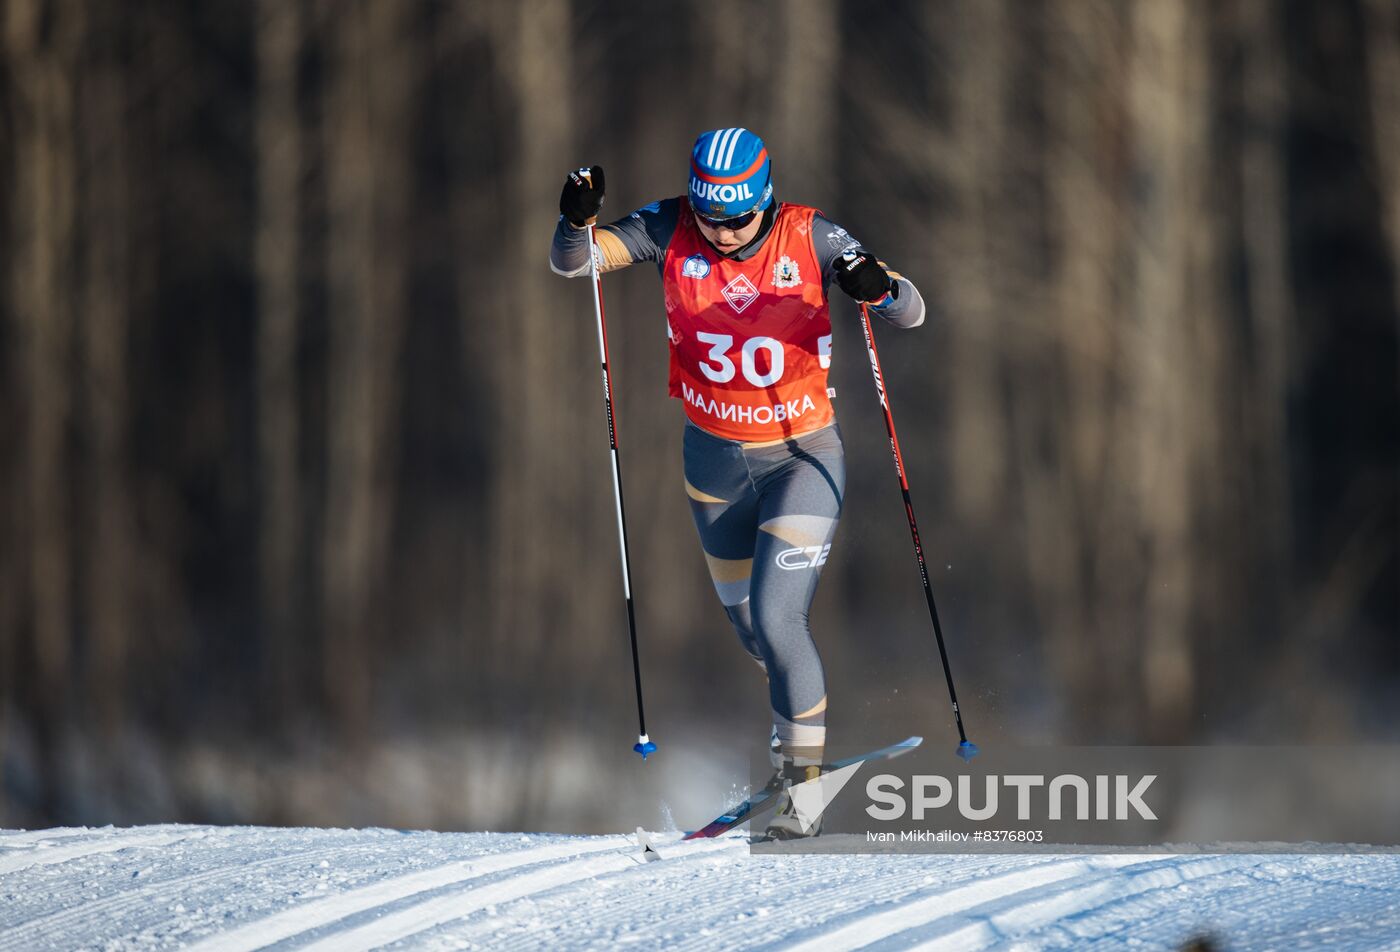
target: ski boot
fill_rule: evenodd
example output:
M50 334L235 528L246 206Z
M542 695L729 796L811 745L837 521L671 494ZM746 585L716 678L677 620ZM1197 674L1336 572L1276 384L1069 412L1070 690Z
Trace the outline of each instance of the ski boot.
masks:
M769 786L780 786L783 791L781 803L768 822L764 835L769 840L789 840L805 838L819 835L821 831L821 817L805 828L796 813L791 798L786 792L791 786L817 779L822 773L819 750L797 752L785 755L776 741L776 735L770 745L770 758L775 768L774 778L769 782Z

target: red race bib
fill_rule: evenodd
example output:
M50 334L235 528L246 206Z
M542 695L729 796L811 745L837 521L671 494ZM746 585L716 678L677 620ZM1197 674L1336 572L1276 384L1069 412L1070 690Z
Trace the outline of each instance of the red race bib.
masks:
M770 233L757 254L742 262L723 257L701 236L687 201L682 200L679 220L661 269L670 341L670 395L684 401L688 418L705 430L723 438L747 442L779 440L826 426L835 418L826 387L831 347L831 324L818 260L810 238L814 208L781 203Z

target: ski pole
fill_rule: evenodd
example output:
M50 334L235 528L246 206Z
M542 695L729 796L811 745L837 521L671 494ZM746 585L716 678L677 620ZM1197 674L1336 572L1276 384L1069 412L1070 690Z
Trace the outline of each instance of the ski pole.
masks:
M979 752L977 746L968 740L960 712L926 562L915 517L909 485L898 442L892 412L889 403L874 339L867 304L860 303L862 329L899 480L915 553L934 630L960 740L956 754L967 762Z
M594 242L594 226L590 223L587 227L591 280L600 354L605 404L611 451L611 467L615 501L623 584L626 603L639 725L638 741L632 749L645 759L658 748L649 738L645 726L642 685L633 599L632 594L618 445L610 379L609 364L597 247Z

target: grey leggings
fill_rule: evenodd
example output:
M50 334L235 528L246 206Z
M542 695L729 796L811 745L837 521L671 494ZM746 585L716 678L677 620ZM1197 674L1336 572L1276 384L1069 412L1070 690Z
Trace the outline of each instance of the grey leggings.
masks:
M715 588L746 651L766 670L775 729L784 749L817 749L825 744L826 689L821 661L809 629L808 613L840 516L845 483L844 454L839 429L834 425L769 446L750 446L716 437L688 422L684 437L684 464L687 493Z

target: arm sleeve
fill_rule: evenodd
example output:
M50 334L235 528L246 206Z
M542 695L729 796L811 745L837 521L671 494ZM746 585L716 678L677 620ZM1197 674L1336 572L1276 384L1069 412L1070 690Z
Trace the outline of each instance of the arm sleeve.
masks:
M917 327L924 322L926 310L924 301L919 291L910 280L890 268L882 261L878 261L896 283L895 289L882 300L870 305L871 311L889 323L902 328ZM829 288L834 278L834 263L840 255L847 251L868 251L859 241L843 228L818 213L813 219L812 233L813 245L821 265L823 286Z
M594 229L601 256L600 265L604 273L644 261L653 262L660 268L664 260L667 247L675 230L678 213L678 199L669 199L649 204L621 219ZM558 220L550 253L550 266L554 272L566 277L576 277L588 274L587 228L575 228L561 215Z

